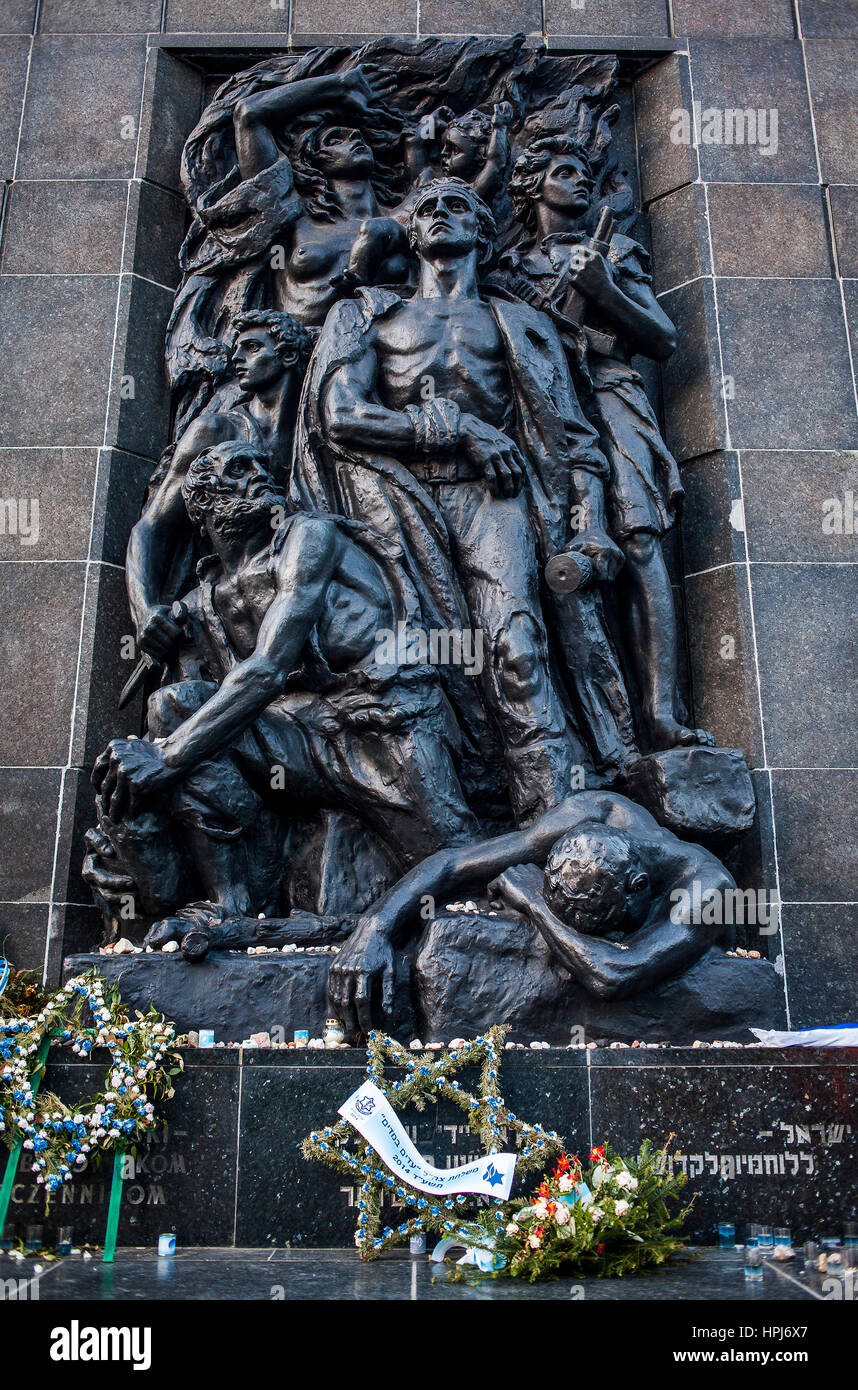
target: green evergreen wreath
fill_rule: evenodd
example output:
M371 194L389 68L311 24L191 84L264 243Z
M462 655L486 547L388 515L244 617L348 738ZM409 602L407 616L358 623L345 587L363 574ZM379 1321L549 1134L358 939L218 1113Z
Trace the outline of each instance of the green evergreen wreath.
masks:
M562 1153L563 1144L557 1134L537 1124L529 1124L510 1111L500 1093L499 1077L506 1027L495 1026L484 1035L438 1052L411 1053L390 1036L374 1031L369 1035L367 1077L377 1085L395 1110L413 1104L420 1112L440 1098L451 1101L462 1111L469 1130L478 1137L486 1156L514 1146L518 1154L516 1174L541 1170L553 1155ZM302 1143L302 1154L309 1160L317 1160L360 1183L355 1241L362 1259L370 1260L414 1234L452 1235L466 1213L466 1206L495 1213L497 1222L504 1222L503 1201L467 1194L446 1198L428 1196L404 1183L388 1169L378 1154L345 1119L312 1134ZM382 1226L381 1207L384 1194L398 1198L411 1213L395 1227ZM472 1065L481 1066L477 1094L467 1091L456 1078L457 1071ZM405 1070L405 1077L395 1080L385 1077L385 1063Z

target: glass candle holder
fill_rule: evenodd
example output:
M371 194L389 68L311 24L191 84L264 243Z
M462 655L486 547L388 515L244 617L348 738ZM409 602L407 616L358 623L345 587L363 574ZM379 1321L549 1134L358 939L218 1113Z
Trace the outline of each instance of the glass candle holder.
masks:
M748 1249L746 1245L746 1250L744 1262L744 1275L746 1280L752 1282L757 1282L763 1280L763 1268L762 1255L760 1249L756 1247Z
M760 1248L765 1249L771 1249L774 1244L773 1232L771 1227L766 1225L761 1225L758 1229L758 1239Z
M854 1222L845 1222L844 1231L844 1244L847 1248L852 1247L858 1247L858 1223Z
M790 1228L782 1227L778 1227L774 1229L774 1244L790 1248L791 1246L791 1233Z
M57 1253L61 1255L70 1255L72 1248L73 1229L69 1226L60 1226L57 1232Z
M817 1243L814 1241L807 1241L803 1246L805 1272L816 1272L819 1252Z
M718 1231L719 1245L721 1249L735 1249L735 1227L734 1223L725 1221L718 1224Z
M43 1229L42 1225L34 1224L28 1225L25 1229L25 1251L33 1253L37 1252L42 1249L43 1239Z

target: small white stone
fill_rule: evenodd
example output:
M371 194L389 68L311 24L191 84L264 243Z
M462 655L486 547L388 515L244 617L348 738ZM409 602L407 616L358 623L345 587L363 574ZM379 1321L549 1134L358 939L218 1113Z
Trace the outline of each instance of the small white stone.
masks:
M409 1049L413 1052L418 1052L423 1050L423 1044L421 1040L415 1038L415 1039L410 1042Z
M172 940L165 943L161 948L162 953L169 953L167 954L178 952L180 948L178 941Z
M134 952L135 948L133 943L127 938L122 937L113 946L113 954L129 954Z
M428 1050L443 1050L444 1044L440 1042L431 1042L426 1045Z
M532 1041L530 1044L530 1050L541 1050L541 1044L537 1041Z

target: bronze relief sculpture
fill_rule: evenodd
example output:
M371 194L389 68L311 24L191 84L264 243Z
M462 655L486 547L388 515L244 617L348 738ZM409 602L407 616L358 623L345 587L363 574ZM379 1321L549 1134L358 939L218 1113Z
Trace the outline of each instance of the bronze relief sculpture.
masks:
M224 83L186 143L182 170L192 216L166 348L176 424L128 547L127 576L146 712L142 738L114 740L96 764L97 815L85 871L115 937L119 902L129 895L151 948L178 941L187 960L258 943L338 942L330 999L356 1034L390 1008L395 959L408 962L417 1018L435 990L433 951L445 924L444 895L468 890L481 900L481 994L500 1002L509 983L490 946L496 914L545 946L564 980L599 1001L648 994L723 952L730 934L671 917L668 894L695 874L718 893L736 885L713 852L751 824L754 800L743 759L689 721L677 689L679 639L663 539L678 517L683 487L633 359L662 359L682 347L652 291L648 252L629 233L636 215L630 184L612 147L618 62L609 56L557 57L514 40L400 41L274 57ZM480 1028L494 1019L462 999L458 1016Z

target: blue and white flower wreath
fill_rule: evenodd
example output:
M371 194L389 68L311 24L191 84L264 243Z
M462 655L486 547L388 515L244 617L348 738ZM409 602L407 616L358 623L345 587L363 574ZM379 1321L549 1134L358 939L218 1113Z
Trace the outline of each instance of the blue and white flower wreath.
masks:
M21 1136L24 1148L32 1151L36 1182L52 1193L101 1152L128 1148L156 1126L154 1099L173 1095L172 1078L182 1067L181 1057L168 1051L176 1040L174 1026L153 1010L131 1022L122 1008L119 992L93 971L69 981L46 1001L38 1013L31 1017L0 1019L0 1133L10 1149ZM34 1092L34 1082L45 1073L45 1040L72 1045L72 1051L85 1059L98 1048L109 1051L108 1088L70 1107L54 1095ZM94 1026L87 1028L82 1021L87 1007Z

